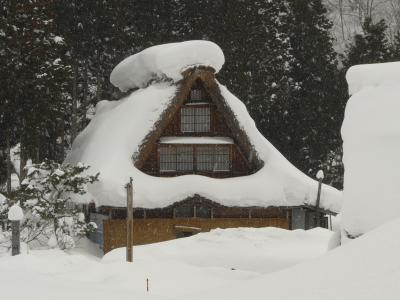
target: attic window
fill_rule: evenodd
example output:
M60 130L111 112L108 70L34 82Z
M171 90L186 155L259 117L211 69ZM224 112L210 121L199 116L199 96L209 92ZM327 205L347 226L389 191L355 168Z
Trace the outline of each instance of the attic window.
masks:
M181 112L181 132L210 132L210 107L182 107Z
M201 89L192 89L190 92L190 102L199 102L203 100L202 97L203 99L203 94Z

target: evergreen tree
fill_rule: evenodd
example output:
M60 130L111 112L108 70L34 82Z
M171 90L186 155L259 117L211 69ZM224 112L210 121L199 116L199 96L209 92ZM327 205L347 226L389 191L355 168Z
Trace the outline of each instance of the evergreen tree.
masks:
M396 61L400 61L400 31L398 32L397 32L394 38L394 39L391 52L391 60Z
M290 6L293 16L290 26L290 41L295 62L290 75L297 88L289 97L290 103L286 112L284 126L270 138L292 163L308 174L313 175L324 165L330 149L336 149L340 143L340 128L344 107L344 100L341 95L338 83L337 61L330 32L332 25L327 18L325 8L320 0L290 0Z
M390 58L390 52L387 38L385 34L387 26L383 19L375 24L372 22L371 18L366 18L363 24L363 34L356 34L354 38L354 42L347 47L347 50L343 60L343 64L346 70L353 65L371 63L387 62Z

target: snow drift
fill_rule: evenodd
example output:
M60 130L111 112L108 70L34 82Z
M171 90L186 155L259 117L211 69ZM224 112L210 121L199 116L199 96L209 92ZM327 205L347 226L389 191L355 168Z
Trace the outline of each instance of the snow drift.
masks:
M345 172L344 181L344 203L342 219L343 230L354 237L366 232L389 220L400 216L400 175L399 171L400 165L400 86L399 82L400 74L400 63L384 63L386 64L363 65L350 68L347 75L349 86L349 91L353 94L347 103L342 130Z
M97 105L96 114L84 131L74 141L72 149L65 162L72 163L85 162L91 166L90 172L100 172L100 181L89 187L89 191L98 205L125 206L126 198L124 186L132 176L135 190L135 206L146 208L164 207L196 194L228 206L299 206L305 204L315 205L318 183L305 175L288 162L258 131L245 106L240 100L230 93L226 87L219 85L220 92L227 104L233 111L238 122L247 134L257 153L264 162L264 167L254 174L248 176L220 179L196 175L189 175L167 178L154 177L143 173L134 167L132 156L139 148L147 134L154 129L154 125L171 102L179 85L169 82L159 82L133 92L128 96L118 101L102 101ZM328 186L323 186L321 206L332 211L339 211L341 204L341 193L335 189ZM192 47L188 47L183 43L184 47L166 47L167 54L172 53L175 48L181 51L192 51ZM167 73L169 66L162 72ZM197 64L203 63L198 59Z
M200 40L198 41L189 41L178 43L173 43L154 46L146 49L125 59L117 65L111 73L110 80L113 85L124 91L134 88L141 88L147 86L152 80L164 78L170 79L176 82L182 79L182 72L186 69L200 65L212 67L217 73L220 70L225 60L223 52L214 42Z
M326 300L349 299L355 300L378 299L398 299L400 294L400 287L398 283L400 276L400 261L398 255L400 248L400 239L396 238L400 235L400 220L398 219L362 236L353 242L337 248L324 255L278 272L268 274L236 284L227 285L204 292L189 294L174 299L212 300L228 299L232 300L251 299L266 299L266 293L269 299L302 300L313 300L322 299Z

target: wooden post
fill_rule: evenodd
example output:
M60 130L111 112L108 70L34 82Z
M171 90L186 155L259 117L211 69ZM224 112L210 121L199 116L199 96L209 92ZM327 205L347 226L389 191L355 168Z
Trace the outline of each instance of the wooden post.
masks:
M133 191L132 178L130 178L130 182L127 185L127 237L126 258L127 262L132 262L133 258L133 251L132 247L133 243Z
M315 208L316 216L316 225L317 227L321 226L320 219L320 213L319 209L320 203L321 189L323 177L320 177L318 181L318 190L316 204L316 210Z
M18 220L13 220L12 222L11 220L12 238L12 256L19 255L20 253L20 221Z

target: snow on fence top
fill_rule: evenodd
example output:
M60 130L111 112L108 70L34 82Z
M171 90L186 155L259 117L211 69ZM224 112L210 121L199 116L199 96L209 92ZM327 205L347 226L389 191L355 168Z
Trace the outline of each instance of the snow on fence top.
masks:
M142 172L135 167L132 157L139 149L147 135L154 130L154 126L175 97L179 84L164 81L153 83L132 93L119 101L101 101L96 108L96 114L84 131L75 139L72 149L65 162L73 164L84 162L91 166L88 172L95 173L100 172L99 181L89 187L89 192L98 206L105 205L122 207L126 205L126 193L124 186L132 176L135 194L134 201L135 207L158 208L167 206L196 194L227 206L300 206L306 204L315 205L318 187L318 183L301 172L282 156L257 129L244 104L223 86L218 83L218 89L223 99L231 109L240 127L244 129L259 158L264 162L264 166L256 173L246 176L220 179L197 175L187 175L167 178L151 176ZM323 184L321 199L321 207L338 213L341 206L341 192ZM190 48L194 45L191 41ZM182 47L177 47L178 52Z
M349 94L352 95L356 93L364 88L369 87L373 87L385 85L386 86L392 85L399 86L400 70L400 62L394 62L390 63L368 64L352 66L347 72L346 77L349 87Z
M217 73L222 67L225 60L224 55L219 46L212 42L200 40L189 41L159 45L148 48L123 60L113 70L110 77L111 83L122 91L126 91L135 88L142 88L148 85L152 80L164 78L171 79L176 82L182 79L182 72L186 69L196 66L208 66L213 68Z

